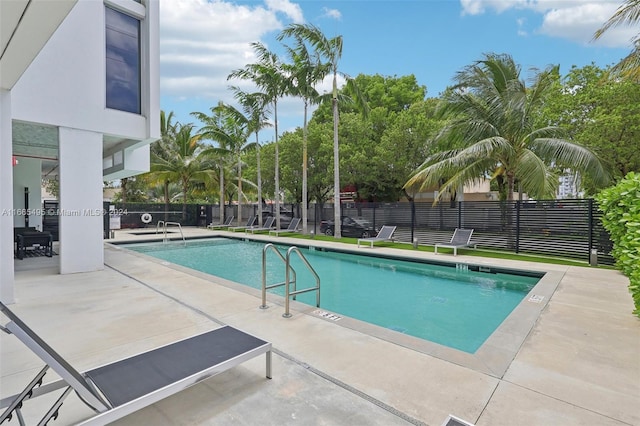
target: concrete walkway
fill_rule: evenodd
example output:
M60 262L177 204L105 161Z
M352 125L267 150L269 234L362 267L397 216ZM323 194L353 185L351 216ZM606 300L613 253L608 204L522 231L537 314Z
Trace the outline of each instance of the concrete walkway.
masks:
M114 246L105 245L105 271L58 276L55 259L39 258L16 261L16 303L10 307L78 370L86 369L227 323L273 343L275 349L273 379L265 380L262 356L116 422L121 425L222 425L235 424L372 425L423 424L440 426L450 413L477 425L640 425L640 320L630 314L633 308L626 278L615 271L585 267L570 267L457 256L456 261L532 270L545 269L560 277L560 282L527 337L516 347L504 370L492 373L444 353L426 353L360 327L345 327L311 313L315 309L294 304L293 318L283 319L281 302L276 296L269 298L270 309L259 310L259 292L210 276L159 262ZM1 397L19 392L43 364L12 336L0 333ZM61 409L58 424L71 424L91 416L91 411L72 395ZM26 402L27 423L33 425L42 403L37 400ZM224 234L204 230L186 229L188 236ZM117 231L117 240L147 238ZM436 259L435 254L406 252L416 256ZM389 248L358 249L364 251L395 252ZM449 255L437 255L438 261L454 259Z

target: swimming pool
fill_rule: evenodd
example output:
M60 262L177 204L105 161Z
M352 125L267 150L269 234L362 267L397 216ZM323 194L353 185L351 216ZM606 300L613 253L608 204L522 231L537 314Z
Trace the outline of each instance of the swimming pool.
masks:
M473 354L524 298L540 279L540 274L515 274L495 269L471 267L467 265L447 266L329 251L302 249L304 255L321 277L321 308L333 312ZM260 288L262 280L262 252L264 243L222 238L188 241L187 245L154 243L127 244L127 248L163 260L256 288ZM267 284L284 281L284 268L282 262L272 253L267 255ZM315 281L295 256L291 262L298 275L298 289L314 286ZM298 301L315 306L315 293L298 295ZM282 296L284 289L280 287L271 291ZM288 247L283 245L278 248L284 253Z

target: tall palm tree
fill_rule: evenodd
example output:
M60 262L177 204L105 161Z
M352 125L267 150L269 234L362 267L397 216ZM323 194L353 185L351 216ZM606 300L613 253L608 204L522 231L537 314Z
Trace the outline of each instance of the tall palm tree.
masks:
M273 106L275 137L275 194L276 216L276 226L280 229L280 208L279 169L278 128L277 106L279 98L288 93L288 81L284 73L284 68L282 63L276 54L268 50L266 46L259 42L250 43L258 58L258 63L248 64L242 69L238 69L233 71L229 74L228 79L239 78L239 79L250 80L258 87Z
M201 135L193 134L194 125L190 124L178 125L173 145L164 146L162 151L151 154L151 172L164 181L178 182L181 186L183 201L182 218L186 220L186 206L190 185L195 182L209 184L215 180L214 166L209 157L203 154L204 149L200 142Z
M161 139L153 143L150 148L152 155L162 156L171 152L170 148L174 143L179 123L173 123L174 115L173 110L167 114L164 110L161 110L160 115L160 121ZM162 183L164 189L165 221L168 220L168 215L170 199L169 189L170 181L165 178Z
M525 82L520 79L520 68L509 55L487 54L484 59L466 67L456 75L457 86L444 97L444 109L451 120L437 137L435 141L454 148L428 157L404 187L423 189L439 185L442 179L446 180L440 187L439 198L446 192L453 192L466 183L476 181L492 175L502 176L506 180L507 200L513 200L516 179L524 190L535 197L548 197L554 195L558 183L552 167L567 167L582 173L590 173L596 182L605 183L609 181L609 175L595 154L587 148L562 138L562 132L559 127L553 126L538 128L535 124L536 115L558 74L557 69L553 67L537 73L531 86L527 88Z
M242 153L253 146L246 142L253 131L251 119L245 116L239 110L232 106L221 102L215 107L211 109L215 116L219 117L219 123L202 127L200 133L201 137L212 139L217 141L228 150L236 161L237 171L238 213L238 223L240 223L242 215L241 208L243 199L242 184ZM215 153L220 151L219 149L213 149L207 152Z
M328 62L329 69L333 77L332 82L332 101L334 144L334 204L335 238L341 238L340 176L339 165L339 147L338 132L339 116L338 105L339 97L337 79L339 74L345 79L347 91L354 94L357 105L361 107L362 111L366 112L366 103L355 82L350 76L338 70L338 63L342 56L343 42L342 36L338 36L331 38L327 38L318 27L308 24L292 24L282 31L283 37L295 37L306 41L323 58Z
M285 46L292 63L287 74L290 76L291 84L291 89L290 94L302 98L304 107L303 136L302 193L302 229L304 234L308 234L308 120L308 109L311 104L319 103L321 98L315 87L320 82L325 78L329 71L329 63L322 63L319 52L310 52L304 39L298 34L294 34L295 44L293 48ZM283 40L287 33L283 32L276 39Z
M219 174L219 192L220 220L222 224L225 220L225 174L228 165L231 152L225 144L225 140L214 140L220 145L216 148L212 147L208 147L204 155L209 156L216 164ZM214 106L211 109L212 115L210 116L201 112L193 112L190 114L203 123L205 127L217 128L221 125L222 117L222 113L220 109L216 110ZM202 139L211 139L212 134L203 133L201 132Z
M613 28L626 25L628 26L640 23L640 0L626 0L600 29L594 35L594 40L601 38L607 31ZM611 69L614 75L621 75L627 77L636 82L640 82L640 33L631 40L633 47L631 52Z
M266 127L270 126L267 120L269 98L268 100L262 92L248 93L244 92L239 87L233 86L229 87L234 93L234 97L240 104L249 121L249 131L253 131L255 135L255 143L257 167L257 187L258 213L259 225L262 226L262 185L260 155L260 150L259 131Z

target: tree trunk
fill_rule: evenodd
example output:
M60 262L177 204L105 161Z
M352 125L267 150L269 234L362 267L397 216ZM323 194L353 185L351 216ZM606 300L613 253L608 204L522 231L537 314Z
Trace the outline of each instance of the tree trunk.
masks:
M182 216L182 220L185 221L187 216L187 200L188 182L184 181L183 182L183 199Z
M341 238L341 211L340 188L339 156L338 125L339 118L338 113L337 84L337 76L334 71L333 86L333 97L332 101L333 113L334 147L334 225L334 236L337 240Z
M514 194L515 177L513 172L507 171L507 200L506 205L504 211L506 218L505 224L507 233L507 248L513 251L516 247L516 242L515 233L513 227L513 209L512 211Z
M240 218L242 214L241 211L242 191L241 169L241 157L239 152L238 154L238 166L237 164L238 170L238 215Z
M127 201L127 188L128 178L125 178L121 179L121 199L123 204L125 204Z
M307 121L308 103L305 98L304 107L303 136L303 169L302 184L302 230L305 235L308 233L308 206L307 173L308 151L307 146L308 140L308 130Z
M256 138L256 148L257 170L257 184L258 212L259 224L261 228L262 226L262 182L261 178L260 157L260 150L259 135L258 131L255 132Z
M164 186L164 195L165 205L164 222L168 221L169 201L169 181L165 179Z
M278 134L277 106L277 101L274 101L274 116L275 138L275 191L276 225L276 229L280 229L280 207L279 196L280 192L279 181L279 157Z

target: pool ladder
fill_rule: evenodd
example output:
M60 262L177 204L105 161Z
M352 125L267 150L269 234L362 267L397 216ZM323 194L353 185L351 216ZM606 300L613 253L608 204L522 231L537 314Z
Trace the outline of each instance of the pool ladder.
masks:
M169 238L167 236L167 227L170 226L177 226L180 232L184 244L186 247L186 241L182 231L181 224L177 222L169 222L161 220L157 222L156 230L156 234L158 233L160 226L162 226L163 234L163 243L167 243L169 242Z
M292 315L290 312L290 299L292 295L295 301L295 295L316 290L316 307L320 307L320 278L298 247L291 246L284 257L274 244L269 243L264 246L262 254L262 303L260 306L261 309L267 309L266 300L266 293L267 289L277 288L275 287L285 286L285 312L282 316L289 319ZM266 270L267 252L270 250L274 251L277 255L285 264L285 281L269 285L266 284ZM297 280L296 273L290 262L292 253L296 253L308 269L314 275L316 282L316 286L307 289L297 290ZM291 291L291 285L293 285L293 291Z

